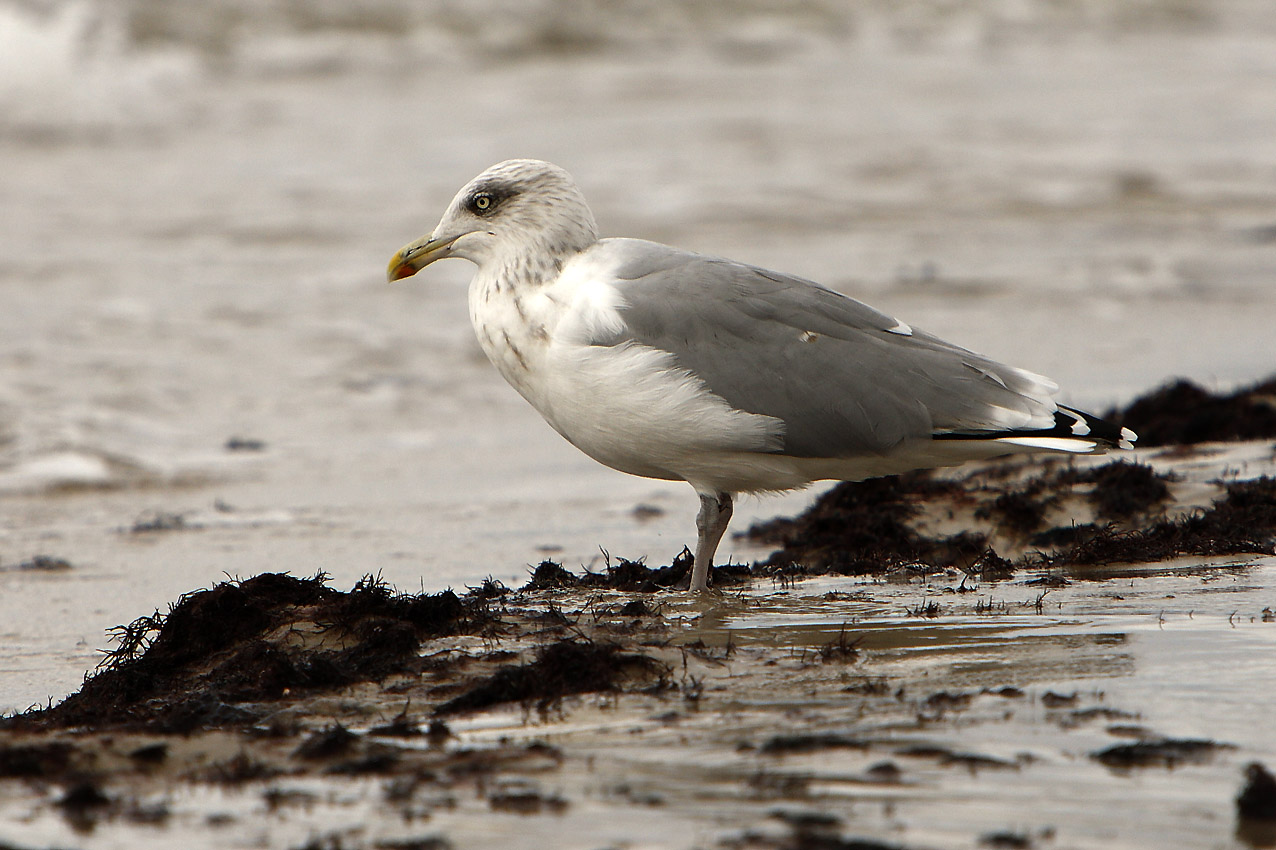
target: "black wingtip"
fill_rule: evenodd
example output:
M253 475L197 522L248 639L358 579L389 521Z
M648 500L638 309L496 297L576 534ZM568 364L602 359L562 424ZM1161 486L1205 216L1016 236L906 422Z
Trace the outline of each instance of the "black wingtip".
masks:
M1009 429L1000 431L958 432L934 434L934 440L992 440L1012 438L1039 438L1072 439L1094 444L1103 448L1133 449L1137 436L1132 430L1114 424L1093 415L1060 405L1054 415L1054 425L1048 428L1032 429Z
M1061 405L1055 414L1055 431L1065 428L1070 435L1085 436L1111 448L1132 449L1138 435L1130 429L1112 423L1093 415Z

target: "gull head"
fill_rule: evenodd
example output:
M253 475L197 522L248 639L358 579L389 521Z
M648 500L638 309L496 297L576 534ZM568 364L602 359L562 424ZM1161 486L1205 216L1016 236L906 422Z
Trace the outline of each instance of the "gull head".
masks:
M387 273L390 282L411 276L436 260L452 257L468 259L481 267L493 263L511 262L530 257L551 263L588 248L598 240L594 216L568 172L544 161L520 159L498 163L478 175L458 192L432 233L403 247L390 261Z

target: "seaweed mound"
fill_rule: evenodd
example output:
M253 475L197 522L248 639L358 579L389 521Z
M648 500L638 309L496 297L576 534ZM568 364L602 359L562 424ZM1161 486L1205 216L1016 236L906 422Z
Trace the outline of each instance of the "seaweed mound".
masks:
M326 576L301 579L284 574L268 573L186 594L164 615L145 616L114 630L118 645L80 689L58 705L5 719L5 726L28 728L67 728L85 726L182 733L196 729L248 725L262 714L259 705L308 691L331 689L412 670L422 639L477 631L491 620L481 600L462 598L450 591L429 595L400 595L375 578L365 577L348 594L326 586Z
M654 673L663 676L669 672L663 665L645 654L623 652L619 644L567 639L543 646L529 663L501 667L490 676L474 684L463 693L435 708L435 715L445 715L477 710L503 703L516 702L526 705L532 704L545 713L564 697L580 693L616 690L629 673L644 677Z
M669 566L650 567L641 561L619 558L615 564L609 563L604 571L586 573L578 577L552 560L542 561L534 570L529 581L521 590L531 592L561 589L577 589L606 590L624 592L653 593L663 590L686 589L689 583L693 557L689 550L684 549ZM713 582L717 587L746 581L760 574L750 566L739 564L721 564L714 567L712 572Z
M781 546L763 564L775 566L799 562L811 571L844 574L870 574L898 564L928 564L936 567L971 563L988 551L987 539L983 535L966 532L946 538L931 538L918 533L908 522L926 500L940 496L962 497L963 484L934 478L927 470L900 475L839 484L819 498L807 511L795 518L774 520L752 526L747 533L752 540Z
M1116 563L1154 562L1184 555L1217 556L1240 554L1272 554L1276 549L1276 478L1264 477L1228 485L1223 496L1209 509L1174 520L1161 520L1146 527L1122 531L1113 526L1089 529L1089 534L1053 553L1032 555L1024 561L1026 566L1102 565Z
M1175 479L1143 465L1116 461L1082 470L1068 466L1043 472L1014 488L992 479L941 480L926 472L838 484L800 516L754 525L747 533L752 539L781 546L760 567L797 564L810 573L874 574L905 566L952 567L995 579L1026 568L1086 566L1157 561L1185 555L1271 554L1276 548L1276 479L1268 477L1228 484L1210 509L1167 520L1162 507L1171 497L1168 483ZM1010 561L1002 558L991 547L988 535L970 530L947 537L927 536L912 522L925 502L932 512L974 505L974 517L995 520L1004 531L1023 536L1035 548ZM1074 494L1087 500L1101 522L1040 530L1049 507Z
M1109 413L1109 417L1133 429L1139 436L1139 448L1221 441L1266 439L1276 437L1276 375L1260 383L1229 394L1214 394L1188 380L1179 380L1165 385L1137 399L1122 411Z

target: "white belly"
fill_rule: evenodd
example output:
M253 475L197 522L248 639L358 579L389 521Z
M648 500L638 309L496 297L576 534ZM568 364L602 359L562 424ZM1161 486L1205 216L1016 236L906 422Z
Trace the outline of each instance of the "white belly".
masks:
M635 344L605 347L556 344L550 347L542 389L543 404L535 404L552 426L583 451L603 463L631 474L660 478L683 479L698 483L706 474L705 464L713 458L744 453L763 453L781 448L782 424L774 418L734 410L723 400L707 391L703 383L678 367L670 354Z

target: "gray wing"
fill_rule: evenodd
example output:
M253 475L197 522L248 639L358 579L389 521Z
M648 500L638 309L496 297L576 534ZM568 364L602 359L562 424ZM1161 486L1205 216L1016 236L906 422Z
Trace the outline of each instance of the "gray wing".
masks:
M627 255L617 271L617 286L625 302L620 311L627 330L599 344L616 344L629 340L672 353L677 361L735 408L779 418L785 423L784 454L805 457L842 457L887 451L906 441L946 433L970 434L1052 426L1056 407L1050 396L1057 388L1045 378L1001 364L909 327L866 305L814 283L742 264L634 240L607 240Z

